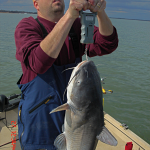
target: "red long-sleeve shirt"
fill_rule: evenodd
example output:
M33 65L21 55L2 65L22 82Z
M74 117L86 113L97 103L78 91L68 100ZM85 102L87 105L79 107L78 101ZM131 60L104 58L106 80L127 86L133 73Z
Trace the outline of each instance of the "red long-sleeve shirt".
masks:
M20 83L23 84L27 83L34 79L37 75L38 74L42 74L48 70L52 65L53 63L57 65L63 65L67 64L74 63L76 58L74 52L70 38L68 35L61 50L59 56L55 59L49 56L42 50L40 46L40 42L44 39L42 37L43 35L42 30L37 22L33 17L28 17L30 18L25 18L20 21L16 28L15 32L16 54L16 59L20 61L21 63L23 74L22 78ZM98 27L94 27L94 44L92 44L88 45L89 56L92 57L97 55L101 56L102 55L108 54L112 52L117 48L118 44L118 37L116 29L114 28L113 34L109 36L104 36L99 33L99 31ZM51 22L40 17L38 17L39 21L43 24L46 29L48 33L51 32L55 25L55 23ZM80 32L81 34L80 27L81 29L80 19L76 19L76 20L73 25L75 31L78 37L80 43ZM84 54L85 48L85 44L80 44L79 47L80 55L80 59Z

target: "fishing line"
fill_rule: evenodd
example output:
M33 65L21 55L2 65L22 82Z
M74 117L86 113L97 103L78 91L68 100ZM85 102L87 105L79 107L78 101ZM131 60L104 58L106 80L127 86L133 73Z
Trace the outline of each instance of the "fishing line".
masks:
M85 52L84 52L86 56L86 60L88 61L88 57L87 52L88 48L87 50L87 46L86 44Z

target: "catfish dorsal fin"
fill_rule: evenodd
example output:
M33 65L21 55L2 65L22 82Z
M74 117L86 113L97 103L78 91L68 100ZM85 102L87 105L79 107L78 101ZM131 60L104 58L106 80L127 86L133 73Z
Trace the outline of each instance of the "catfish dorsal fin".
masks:
M66 103L54 109L50 112L50 114L56 112L65 110L69 109L69 107L68 103Z
M112 146L116 146L118 143L116 139L108 130L104 125L102 132L97 136L97 139L104 143L105 143Z
M57 150L67 150L66 147L66 138L64 133L63 133L59 135L58 135L54 142L54 146L55 146Z

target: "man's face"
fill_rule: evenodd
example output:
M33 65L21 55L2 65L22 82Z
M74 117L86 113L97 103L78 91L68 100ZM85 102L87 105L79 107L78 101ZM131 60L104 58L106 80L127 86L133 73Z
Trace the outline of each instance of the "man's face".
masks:
M57 15L65 13L64 12L65 7L64 0L37 0L39 5L39 11L42 13L40 14L49 15L55 14L54 15L56 14Z

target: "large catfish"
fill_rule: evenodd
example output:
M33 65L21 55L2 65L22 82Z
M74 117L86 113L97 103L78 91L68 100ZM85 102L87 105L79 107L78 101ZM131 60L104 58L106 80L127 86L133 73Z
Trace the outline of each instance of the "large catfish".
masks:
M66 110L63 130L64 130L62 134L58 135L58 136L55 141L54 144L58 150L94 150L96 147L97 141L100 140L105 143L115 146L117 145L117 141L116 140L112 135L104 126L104 118L102 102L102 95L103 97L102 90L100 76L95 65L92 61L83 61L75 67L71 75L70 80L68 84L67 91L67 99L68 99L67 103L58 107L51 112L51 113L63 110Z

